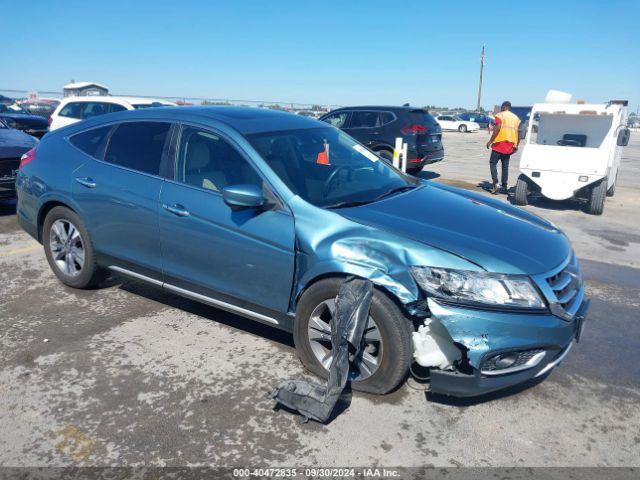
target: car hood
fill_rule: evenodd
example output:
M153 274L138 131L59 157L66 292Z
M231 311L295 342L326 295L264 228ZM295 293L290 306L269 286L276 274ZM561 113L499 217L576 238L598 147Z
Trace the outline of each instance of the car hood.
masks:
M17 125L24 127L47 128L48 126L48 122L45 118L36 115L14 114L2 113L4 114L0 114L0 118L8 118L16 122Z
M31 136L19 130L11 129L0 129L0 158L15 158L19 157L38 143L38 140Z
M550 223L534 215L502 202L460 189L425 181L419 188L374 203L338 210L342 216L356 222L388 231L452 253L468 260L489 271L516 274L534 274L546 272L561 264L571 253L571 247L565 235Z

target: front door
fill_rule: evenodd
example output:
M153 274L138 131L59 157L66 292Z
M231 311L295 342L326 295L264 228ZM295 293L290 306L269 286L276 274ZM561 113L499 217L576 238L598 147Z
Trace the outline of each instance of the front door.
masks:
M285 313L288 308L294 269L294 222L291 213L274 201L264 208L233 210L223 201L222 189L229 185L252 184L268 189L260 175L234 144L220 133L183 125L177 148L174 181L166 181L161 193L160 227L165 285L181 293L192 293L215 299L253 311L264 309Z

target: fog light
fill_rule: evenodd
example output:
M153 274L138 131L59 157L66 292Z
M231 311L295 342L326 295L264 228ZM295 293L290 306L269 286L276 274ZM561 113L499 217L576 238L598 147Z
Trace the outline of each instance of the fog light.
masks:
M484 363L481 369L481 373L485 375L498 375L506 373L511 373L531 368L539 364L545 356L545 349L532 349L534 350L514 351L497 354L487 359Z
M518 359L518 355L515 353L509 353L505 354L498 355L492 358L488 363L492 364L497 370L504 369L512 366L516 363Z
M579 176L578 181L581 182L587 182L589 177L587 176Z

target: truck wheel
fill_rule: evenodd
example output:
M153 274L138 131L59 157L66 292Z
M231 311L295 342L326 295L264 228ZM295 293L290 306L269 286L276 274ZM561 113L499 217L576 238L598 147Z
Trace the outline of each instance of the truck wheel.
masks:
M528 204L528 198L529 182L524 175L520 175L518 179L516 184L515 197L515 201L516 205L523 206Z
M615 194L616 187L617 181L617 172L613 183L611 187L607 190L606 195L606 196L611 197L613 197Z
M74 288L83 289L93 287L106 277L105 272L97 266L94 248L90 236L81 218L73 211L65 207L59 206L53 208L46 216L43 226L42 240L47 260L54 273L63 284Z
M467 131L467 126L465 125L461 125L458 127L458 131L461 133L466 133Z
M588 208L588 213L595 215L602 215L604 208L604 204L606 196L607 186L607 182L605 178L596 183L592 188L590 194L590 198Z
M407 375L412 356L412 337L413 325L402 313L396 304L380 291L374 290L369 320L364 337L364 351L361 359L350 365L350 376L352 389L377 394L384 394L395 388ZM294 330L294 342L300 359L304 366L313 373L323 378L328 378L328 369L332 360L331 347L331 322L335 306L335 298L343 281L341 278L329 278L313 284L302 296L297 306Z

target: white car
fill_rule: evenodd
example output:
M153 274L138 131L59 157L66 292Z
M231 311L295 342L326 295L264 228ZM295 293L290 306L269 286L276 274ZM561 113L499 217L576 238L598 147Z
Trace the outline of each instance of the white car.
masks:
M176 106L175 103L160 99L129 97L101 96L84 96L80 97L69 97L64 99L53 112L49 121L51 131L95 116L126 110L132 110L160 106Z
M440 115L435 118L445 132L446 130L453 131L458 131L463 133L468 132L474 132L479 130L480 128L479 124L470 121L466 121L456 116L452 115Z

